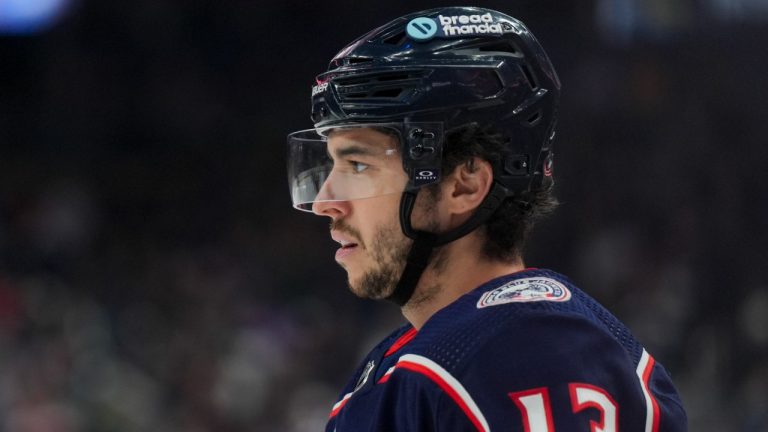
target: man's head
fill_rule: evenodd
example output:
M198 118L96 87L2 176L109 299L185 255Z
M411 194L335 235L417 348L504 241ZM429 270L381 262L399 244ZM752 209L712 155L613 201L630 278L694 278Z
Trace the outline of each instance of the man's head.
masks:
M425 11L402 17L378 28L351 43L332 59L329 70L318 77L312 91L312 116L316 128L289 135L289 178L295 207L332 217L335 236L352 236L336 256L349 272L350 282L357 293L377 298L385 296L401 304L407 301L434 249L473 232L486 238L481 253L490 260L509 260L519 257L523 239L534 218L554 206L549 191L551 184L552 155L551 148L560 83L543 49L520 21L498 12L477 8L454 7ZM457 202L467 198L466 180L473 181L479 200L459 212ZM366 265L352 266L354 251L365 251ZM488 178L483 187L477 186L479 177ZM394 284L399 285L394 291L386 287ZM375 160L373 165L362 159Z

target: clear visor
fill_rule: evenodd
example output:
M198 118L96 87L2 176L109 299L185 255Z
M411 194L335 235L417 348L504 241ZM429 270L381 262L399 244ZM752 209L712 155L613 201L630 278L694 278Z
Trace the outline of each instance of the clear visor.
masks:
M403 168L401 153L401 128L396 124L360 124L349 126L338 126L331 128L302 130L288 135L288 178L293 206L299 210L312 211L314 203L366 199L396 193L402 193L408 182L408 178Z

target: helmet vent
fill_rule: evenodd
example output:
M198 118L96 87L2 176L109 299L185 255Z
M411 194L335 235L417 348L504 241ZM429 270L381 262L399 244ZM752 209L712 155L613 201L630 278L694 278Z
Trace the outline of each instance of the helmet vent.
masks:
M526 121L528 125L529 126L533 126L540 120L541 116L541 111L537 111L529 117Z
M519 66L527 80L532 90L536 90L538 87L538 85L535 79L533 74L530 70L528 66L525 64L520 64Z
M508 41L501 41L492 43L488 44L485 44L477 48L479 51L488 52L503 52L510 53L515 55L522 56L522 55L518 49Z
M396 99L400 96L404 89L402 88L387 88L385 89L380 89L367 92L361 92L349 93L343 96L342 99Z
M344 59L344 63L348 65L352 65L356 64L367 63L373 62L373 59L369 57L348 57Z
M379 90L372 93L371 97L378 98L397 98L401 94L402 90L401 88L393 88L389 89Z
M341 100L354 100L358 101L362 99L389 100L397 100L403 97L404 94L408 94L416 88L423 74L421 71L399 71L392 73L382 73L359 75L338 78L333 81Z
M405 31L401 31L389 36L382 40L382 43L386 44L395 45L400 45L406 38L406 33Z
M378 81L395 81L408 79L413 77L412 76L408 74L391 74L387 75L383 75L378 77Z

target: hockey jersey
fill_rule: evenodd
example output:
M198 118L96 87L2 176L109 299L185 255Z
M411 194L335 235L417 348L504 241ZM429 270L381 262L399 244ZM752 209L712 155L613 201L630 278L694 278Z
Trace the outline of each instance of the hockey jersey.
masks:
M666 370L646 351L619 320L563 276L548 270L530 269L489 281L434 314L418 332L408 324L398 329L373 349L363 361L331 410L326 432L504 431L547 432L675 432L687 430L686 415L679 397Z

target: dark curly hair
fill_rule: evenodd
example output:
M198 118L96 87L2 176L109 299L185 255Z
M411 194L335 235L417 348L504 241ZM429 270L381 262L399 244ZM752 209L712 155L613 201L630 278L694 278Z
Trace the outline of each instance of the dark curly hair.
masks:
M526 240L535 222L552 213L559 204L550 188L531 192L523 195L507 198L483 226L479 228L483 232L485 239L482 252L486 258L497 261L510 261L521 257ZM499 166L505 146L504 137L491 129L472 124L447 132L443 152L442 172L450 173L461 164L471 164L472 158L477 157L490 162L494 166ZM429 191L433 194L439 194L439 185L432 185Z

